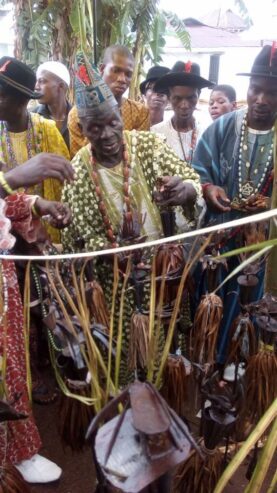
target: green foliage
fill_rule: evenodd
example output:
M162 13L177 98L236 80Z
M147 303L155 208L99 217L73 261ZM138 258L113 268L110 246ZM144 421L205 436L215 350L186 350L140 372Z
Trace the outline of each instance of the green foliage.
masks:
M85 51L91 53L93 48L93 28L97 33L97 51L99 59L107 46L118 43L128 46L134 53L136 65L133 83L131 89L135 97L139 81L140 75L143 71L143 63L145 58L150 60L154 64L161 62L165 43L165 36L168 28L174 31L186 49L190 48L189 36L183 22L173 13L159 10L159 0L102 0L97 2L97 12L94 26L93 21L91 0L68 0L64 3L60 0L13 0L15 8L16 28L16 36L15 55L27 63L35 69L39 64L48 59L60 60L71 66L77 48L81 48ZM0 0L1 4L5 4L7 0Z

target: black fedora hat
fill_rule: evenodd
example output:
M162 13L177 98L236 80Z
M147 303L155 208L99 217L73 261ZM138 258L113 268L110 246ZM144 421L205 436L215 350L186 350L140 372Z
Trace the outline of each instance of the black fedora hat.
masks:
M0 59L0 85L8 86L12 88L18 92L25 95L30 98L37 99L41 97L41 94L34 91L36 82L36 76L32 69L22 62L13 57L5 56Z
M155 83L154 90L158 92L168 92L169 87L178 86L185 86L194 87L200 89L207 87L212 87L214 84L210 81L201 77L200 72L200 68L198 64L190 62L185 63L181 61L177 61L174 65L169 73L165 75L161 78Z
M255 59L250 73L239 73L236 75L247 76L257 76L269 78L277 79L277 43L276 41L271 45L265 45Z
M168 73L171 70L167 67L157 65L150 68L146 76L146 78L140 85L140 90L141 94L145 94L147 86L148 83L156 81Z

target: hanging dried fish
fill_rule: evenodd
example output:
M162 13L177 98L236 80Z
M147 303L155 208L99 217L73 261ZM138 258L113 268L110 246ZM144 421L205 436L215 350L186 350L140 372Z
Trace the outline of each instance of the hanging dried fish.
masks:
M196 312L192 333L191 352L191 359L194 363L198 363L202 365L213 365L216 357L216 348L217 338L223 312L223 304L221 298L213 293L211 293L203 296Z

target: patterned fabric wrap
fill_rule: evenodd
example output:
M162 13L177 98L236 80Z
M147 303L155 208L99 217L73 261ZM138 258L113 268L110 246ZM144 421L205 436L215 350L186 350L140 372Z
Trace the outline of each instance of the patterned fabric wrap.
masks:
M0 352L1 358L6 354L6 364L5 377L5 397L17 411L27 415L27 419L2 423L0 427L0 465L6 460L14 464L30 458L40 450L41 442L37 428L34 421L28 397L24 329L23 309L14 262L8 260L0 261L2 293L3 301L0 316ZM9 223L18 230L27 241L33 241L35 234L35 229L32 220L31 208L34 201L32 197L21 194L16 194L5 199L7 204L5 209L3 200L0 201L0 222L5 221L4 210L11 220L6 219L6 237L10 244L0 242L1 247L11 248L15 239L8 233L7 224ZM4 231L1 227L1 239L5 240Z
M13 246L15 242L15 238L10 234L11 224L10 220L6 217L5 213L6 209L6 204L4 200L0 198L0 250L4 251L6 250L10 250Z
M6 215L12 222L12 230L16 233L20 235L23 239L29 243L32 243L36 241L38 236L38 232L41 226L40 219L32 215L30 211L35 202L37 197L24 194L25 193L18 193L6 197L5 201L7 206L6 209Z
M78 115L81 117L94 114L96 109L107 107L113 107L117 106L117 102L114 97L108 85L103 80L97 70L90 63L83 52L79 52L76 56L75 67L75 94L76 104L78 111Z

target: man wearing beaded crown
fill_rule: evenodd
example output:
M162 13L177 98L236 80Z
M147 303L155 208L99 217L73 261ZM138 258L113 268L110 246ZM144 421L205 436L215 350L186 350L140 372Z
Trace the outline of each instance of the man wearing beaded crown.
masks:
M273 173L273 154L274 124L276 120L277 108L277 46L276 42L271 46L265 45L256 58L250 73L237 74L250 77L250 81L247 96L248 108L231 112L218 118L203 134L196 149L192 165L201 177L203 194L208 208L205 222L221 223L253 213L262 212L269 204L272 191ZM224 315L222 322L218 348L219 361L224 362L231 325L240 311L239 299L240 289L237 278L233 277L223 287L220 293L225 306ZM247 227L232 230L219 246L221 251L232 250L252 240L247 237ZM258 274L259 280L258 284L250 288L248 302L260 299L263 293L263 268ZM233 270L241 261L236 255L228 260L229 271ZM256 235L256 241L260 241L260 236ZM252 232L255 225L251 224ZM223 277L228 274L222 272Z
M248 108L232 112L223 116L213 123L204 133L196 149L193 160L193 166L200 176L203 187L203 192L209 211L208 219L211 217L218 222L226 221L253 212L258 212L262 210L257 199L258 195L270 196L272 184L274 123L276 119L277 105L277 46L276 42L271 46L267 45L263 47L254 62L251 72L237 75L250 76L250 81L247 96Z
M157 178L162 176L163 186L167 190L168 204L181 206L177 215L181 229L193 226L195 217L195 204L200 192L198 175L191 167L179 159L168 146L161 141L158 136L150 132L124 131L117 102L109 88L88 62L81 52L77 57L75 89L78 114L83 132L90 144L80 150L72 161L76 174L76 182L64 188L63 197L69 203L72 210L73 220L71 226L63 231L63 243L66 248L74 251L78 248L76 239L81 239L86 250L102 249L106 246L115 246L120 243L120 232L124 214L136 211L146 217L141 232L150 239L156 239L162 235L162 228L159 210L152 198Z

